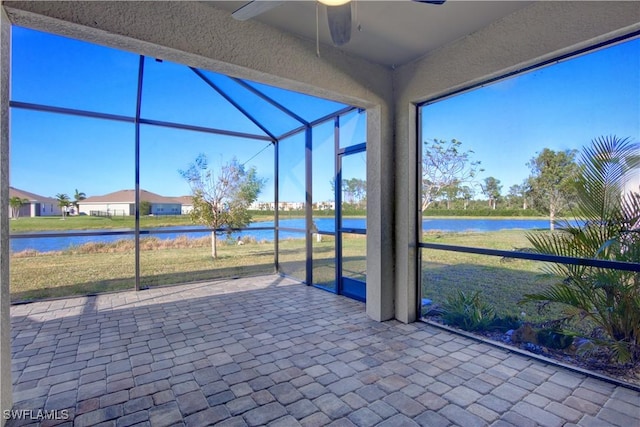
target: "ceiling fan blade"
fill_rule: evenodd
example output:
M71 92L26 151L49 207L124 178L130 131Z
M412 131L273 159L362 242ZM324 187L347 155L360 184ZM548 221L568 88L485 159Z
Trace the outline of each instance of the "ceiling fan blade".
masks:
M278 6L285 1L274 1L258 0L254 0L245 4L232 13L232 17L237 20L244 21L250 19L263 13Z
M424 3L438 5L442 5L447 0L413 0L413 1L421 3Z
M351 25L352 21L351 14L351 2L337 6L327 6L327 13L329 29L333 43L337 46L341 46L349 42L351 35Z

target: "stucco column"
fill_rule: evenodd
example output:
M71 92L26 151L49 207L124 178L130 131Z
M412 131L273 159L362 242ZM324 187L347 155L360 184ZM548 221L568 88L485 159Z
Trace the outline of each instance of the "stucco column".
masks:
M5 426L5 421L2 416L2 411L11 409L12 403L11 356L10 339L11 326L10 321L9 252L9 133L9 111L10 29L11 25L4 9L0 7L0 157L0 426Z
M395 208L395 253L396 261L395 280L396 284L395 293L395 319L408 324L418 319L419 315L417 311L419 254L417 228L419 212L417 188L418 176L418 164L419 158L417 146L417 107L412 103L397 103L396 108L396 144L395 195L396 199Z
M394 298L395 291L394 264L394 229L393 225L394 183L393 121L388 108L384 107L367 108L367 258L366 311L368 316L377 321L383 321L393 319L395 315Z

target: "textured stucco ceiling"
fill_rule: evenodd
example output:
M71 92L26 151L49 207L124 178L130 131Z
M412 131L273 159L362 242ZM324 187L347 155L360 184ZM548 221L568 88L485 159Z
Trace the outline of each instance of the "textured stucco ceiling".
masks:
M450 43L489 25L493 22L529 5L532 1L471 1L449 0L442 5L423 4L408 0L380 1L352 0L352 37L350 42L339 48L348 53L385 66L398 66L419 58L440 47ZM319 35L321 44L331 44L326 17L326 7L314 1L288 1L253 18L263 23L308 39L316 40L316 10L318 11ZM220 8L230 13L236 10L249 1L206 1L209 5Z

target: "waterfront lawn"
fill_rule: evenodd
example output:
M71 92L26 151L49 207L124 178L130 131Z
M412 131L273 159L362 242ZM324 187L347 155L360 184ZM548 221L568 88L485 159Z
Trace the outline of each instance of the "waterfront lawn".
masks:
M131 241L120 241L112 244L90 245L59 252L13 254L11 258L11 298L13 302L135 289L134 253ZM173 246L167 241L150 238L141 242L140 265L141 287L161 286L242 276L274 273L274 245L270 242L249 242L241 246L223 243L218 246L218 259L211 259L210 238L188 239L191 243L186 245L183 240L177 240ZM281 265L287 274L304 280L305 254L303 240L280 240L280 251ZM322 281L333 282L334 275L328 267L334 260L334 241L326 236L323 242L317 244L316 261L324 264ZM363 240L355 239L345 244L346 254L361 254L364 248Z
M16 219L10 221L10 233L16 233L46 231L61 231L103 229L135 229L135 218L132 216L126 216L102 217L81 215L79 216L69 216L64 219L60 216L54 217L23 217ZM193 223L189 215L166 215L162 216L140 216L140 226L142 229L159 227L197 225ZM273 220L273 215L267 214L253 214L253 222Z
M134 288L135 267L132 242L116 243L74 248L66 251L50 253L13 254L11 260L11 292L13 301L91 294ZM424 249L422 253L422 296L438 304L457 289L469 292L480 290L487 301L495 305L499 314L518 314L523 311L532 318L540 318L534 306L522 307L516 305L524 293L536 291L550 282L540 276L541 263L521 260L507 260L496 257ZM211 259L209 239L165 241L151 238L141 243L141 287L159 286L274 272L274 244L269 242L248 242L241 246L223 243L219 245L219 259ZM425 233L424 241L512 250L529 246L523 230L513 230L488 233ZM323 236L321 243L313 240L313 255L314 283L333 288L335 275L335 242L332 236ZM301 281L305 279L305 260L304 241L300 239L280 240L279 264L282 272ZM366 238L355 236L344 240L344 256L349 261L345 264L352 274L365 275L366 269Z
M134 289L135 285L134 251L131 244L125 244L112 252L94 251L82 252L82 248L60 252L39 253L34 256L11 256L11 293L12 301L27 300L89 294ZM222 244L218 246L219 256L215 261L211 257L210 243L206 242L198 246L173 248L169 247L141 250L140 257L141 287L145 287L216 279L241 275L273 273L273 243L258 243L239 246ZM115 244L109 245L115 248L119 244Z
M509 315L521 317L524 321L543 322L558 316L561 308L548 306L544 311L532 303L521 306L517 304L524 294L537 292L559 279L543 274L544 263L541 262L429 249L422 249L422 297L429 299L436 305L440 305L458 290L463 290L468 296L477 291L481 292L482 298L495 307L497 314L503 316ZM505 250L522 250L530 247L524 230L506 230L490 233L475 233L471 232L457 233L430 233L424 235L424 241L428 242ZM430 307L423 307L423 313L427 312Z

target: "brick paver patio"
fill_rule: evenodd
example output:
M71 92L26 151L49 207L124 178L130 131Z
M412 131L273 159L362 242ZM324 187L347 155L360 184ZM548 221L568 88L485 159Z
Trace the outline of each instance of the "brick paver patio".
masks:
M44 421L41 425L124 426L216 425L221 426L452 426L640 426L639 393L421 324L379 323L366 318L363 304L273 275L217 282L34 303L12 307L14 409L31 410L31 419L42 409L69 415L68 421ZM8 421L8 426L39 424L25 419Z

